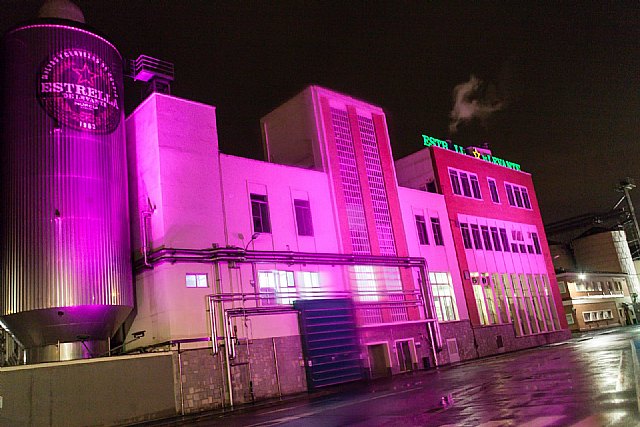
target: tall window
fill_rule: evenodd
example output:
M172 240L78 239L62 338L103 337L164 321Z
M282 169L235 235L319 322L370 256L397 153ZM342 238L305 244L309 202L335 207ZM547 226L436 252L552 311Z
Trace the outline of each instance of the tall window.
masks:
M525 208L530 209L531 209L531 206L527 190L525 187L522 187L521 190L524 206Z
M305 236L314 236L311 214L310 206L308 200L304 200L294 199L294 204L296 220L298 235Z
M419 243L422 245L427 245L429 244L427 232L426 224L424 216L419 215L415 215L416 226L418 231Z
M536 255L537 254L541 254L541 248L539 240L537 233L531 233L531 235L533 242Z
M265 233L271 233L271 228L269 216L269 211L267 197L266 195L250 194L251 204L254 232Z
M468 224L464 223L460 223L461 235L462 233L464 247L467 249L472 249L471 237Z
M476 175L474 175L470 174L470 179L472 192L473 194L473 198L478 199L482 199L478 180L478 179Z
M502 251L502 250L499 233L497 227L491 227L490 230L491 230L491 234L495 250L498 251Z
M486 250L492 250L491 238L488 227L486 226L481 226L482 238L483 238L484 246Z
M509 242L507 233L506 229L502 228L499 229L499 230L503 248L505 252L509 252Z
M490 191L491 198L494 203L500 203L499 197L495 180L491 178L487 178Z
M470 224L475 249L483 249L480 235L480 231L478 225L474 224Z
M515 201L513 191L513 187L509 184L505 184L505 187L508 199L508 202L510 206L515 206Z
M432 217L431 220L432 230L434 238L434 241L435 245L439 246L443 246L444 245L441 227L441 225L438 217Z
M463 195L467 197L471 197L471 190L470 185L469 178L468 174L464 172L459 173L462 186Z
M441 272L429 272L429 278L433 293L434 304L437 314L438 319L441 321L453 321L458 319L457 315L455 299L451 278L449 273Z
M452 186L452 190L454 194L460 195L462 194L461 189L460 183L457 171L449 169L449 173Z

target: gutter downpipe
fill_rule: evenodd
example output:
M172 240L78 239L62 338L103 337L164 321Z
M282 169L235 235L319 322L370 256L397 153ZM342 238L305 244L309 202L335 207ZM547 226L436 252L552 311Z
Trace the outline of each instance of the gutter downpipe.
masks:
M141 235L141 241L142 245L143 259L144 267L153 268L149 261L149 253L150 251L148 239L148 234L147 219L150 219L154 211L147 210L144 210L140 212Z

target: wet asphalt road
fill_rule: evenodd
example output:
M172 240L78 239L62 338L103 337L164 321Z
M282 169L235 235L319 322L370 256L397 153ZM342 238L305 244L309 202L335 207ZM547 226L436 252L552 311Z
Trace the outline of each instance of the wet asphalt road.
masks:
M225 413L207 414L181 420L151 424L157 426L305 426L485 426L571 426L580 427L603 426L640 426L633 375L632 355L629 340L640 337L640 325L582 336L560 344L500 356L437 370L416 372L384 381L340 391L334 394L321 396L310 396L260 407L249 407Z

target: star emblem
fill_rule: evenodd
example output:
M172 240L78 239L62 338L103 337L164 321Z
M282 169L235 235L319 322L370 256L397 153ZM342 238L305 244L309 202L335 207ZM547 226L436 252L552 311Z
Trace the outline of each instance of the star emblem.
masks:
M475 156L473 157L479 158L481 157L481 153L476 149L474 148L472 152L472 154Z
M95 85L95 78L97 74L91 71L88 66L86 61L81 69L73 68L72 67L72 71L77 75L77 84L81 84L85 82L92 86Z

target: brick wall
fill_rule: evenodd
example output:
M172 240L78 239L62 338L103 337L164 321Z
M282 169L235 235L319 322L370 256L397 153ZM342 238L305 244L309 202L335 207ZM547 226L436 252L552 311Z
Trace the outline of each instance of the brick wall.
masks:
M236 349L236 357L230 361L234 405L307 391L300 336L289 336L238 342ZM185 413L221 408L224 404L229 405L228 387L223 347L218 355L213 355L210 348L200 349L180 352L182 391L182 399ZM175 357L177 366L175 370L180 373L180 365Z

